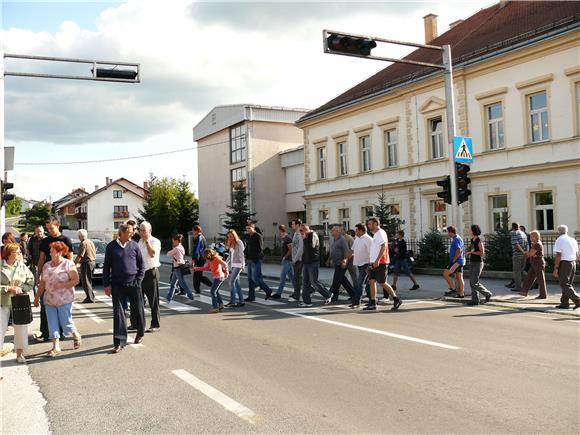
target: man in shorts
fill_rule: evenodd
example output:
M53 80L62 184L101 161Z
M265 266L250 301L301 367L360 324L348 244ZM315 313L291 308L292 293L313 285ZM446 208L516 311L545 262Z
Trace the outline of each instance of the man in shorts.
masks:
M370 259L371 263L369 273L370 297L368 306L363 310L377 310L376 301L377 283L381 285L384 290L395 300L391 311L396 311L401 306L402 302L393 289L387 282L387 266L389 262L388 243L388 238L386 232L380 228L380 222L377 218L373 217L367 220L367 226L373 234L373 239L370 251Z
M461 237L457 233L455 226L449 226L447 229L448 236L451 240L451 244L449 253L450 259L450 267L443 272L443 276L448 284L449 290L444 294L447 296L451 296L459 298L464 298L464 291L463 268L465 265L465 252L464 243ZM452 276L455 273L455 283L453 283Z

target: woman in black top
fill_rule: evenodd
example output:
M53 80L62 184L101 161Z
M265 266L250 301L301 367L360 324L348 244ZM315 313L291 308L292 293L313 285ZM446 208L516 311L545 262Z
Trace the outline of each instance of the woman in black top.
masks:
M465 253L470 257L470 282L472 299L469 305L480 305L479 294L480 293L485 296L485 302L489 302L492 295L492 293L480 283L479 279L484 266L483 259L485 251L484 250L484 242L480 239L481 231L479 225L471 225L471 232L472 236L471 238L469 251Z

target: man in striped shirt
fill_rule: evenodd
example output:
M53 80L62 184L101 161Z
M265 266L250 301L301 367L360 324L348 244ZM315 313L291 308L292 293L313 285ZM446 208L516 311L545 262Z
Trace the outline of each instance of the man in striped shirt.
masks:
M524 269L526 260L525 253L528 249L527 235L521 230L518 222L513 222L510 234L512 250L512 259L513 275L514 287L511 291L517 292L521 291L521 287L524 277Z

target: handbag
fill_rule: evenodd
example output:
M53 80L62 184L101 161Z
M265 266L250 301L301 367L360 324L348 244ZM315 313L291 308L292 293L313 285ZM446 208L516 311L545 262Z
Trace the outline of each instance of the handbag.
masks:
M186 262L178 267L181 269L182 275L188 275L192 273L191 267L192 267L190 262L188 261L186 261Z
M12 295L11 299L12 311L13 323L16 325L27 325L33 322L33 318L32 309L29 295L25 292L24 294ZM16 266L12 273L9 284L14 286L13 281L14 275L16 271Z

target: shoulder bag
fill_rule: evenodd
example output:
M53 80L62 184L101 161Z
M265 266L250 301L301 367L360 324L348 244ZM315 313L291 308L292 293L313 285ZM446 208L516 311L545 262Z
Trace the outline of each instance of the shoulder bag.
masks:
M27 325L33 322L33 317L31 303L29 295L26 293L18 295L12 295L11 299L13 322L16 325ZM10 279L9 286L14 286L13 280L16 270L15 266Z

